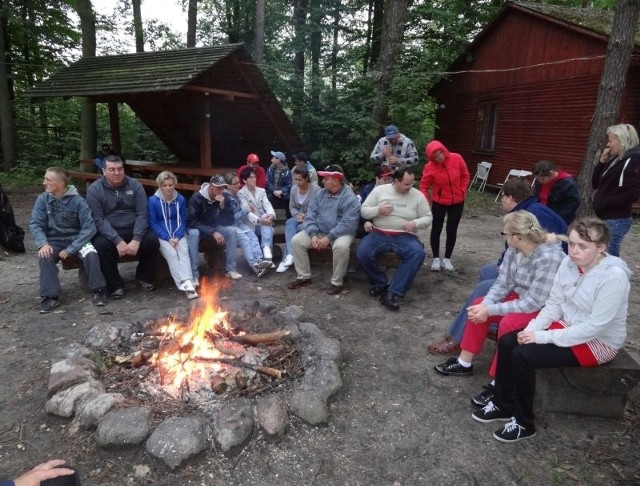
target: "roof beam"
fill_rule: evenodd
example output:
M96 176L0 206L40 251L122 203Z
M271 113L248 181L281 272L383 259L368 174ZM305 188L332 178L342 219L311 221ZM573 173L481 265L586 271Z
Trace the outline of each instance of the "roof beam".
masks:
M201 86L188 85L181 88L185 90L201 92L209 94L218 94L233 98L234 97L239 97L253 99L260 99L260 96L253 93L238 92L236 91L218 89Z

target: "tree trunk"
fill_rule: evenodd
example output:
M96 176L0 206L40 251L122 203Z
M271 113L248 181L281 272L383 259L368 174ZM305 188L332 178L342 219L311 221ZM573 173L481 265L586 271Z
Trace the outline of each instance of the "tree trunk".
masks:
M388 99L396 65L402 50L402 42L404 26L407 9L407 0L385 0L384 19L379 68L380 75L376 85L377 103L373 111L373 119L381 127L386 124L389 109L388 104Z
M0 165L5 171L17 165L16 133L11 92L9 81L10 66L6 62L6 52L8 45L7 41L8 37L8 26L5 9L2 0L0 0L0 134L2 146L2 160Z
M136 52L139 53L144 52L144 34L142 20L140 0L132 0L133 15L134 27L134 34L135 38Z
M81 117L81 152L80 157L83 159L90 159L96 154L96 108L95 103L88 98L83 98ZM80 18L80 22L82 35L82 57L95 57L96 53L96 43L95 20L94 12L92 7L91 0L76 0L75 5L76 10Z
M341 13L341 0L334 0L333 25L333 35L331 57L331 92L330 103L333 105L337 99L337 81L338 67L339 37Z
M322 20L324 15L324 11L321 7L320 0L310 0L309 7L309 21L311 29L310 40L311 62L310 92L309 103L312 119L306 122L306 129L308 146L314 149L319 145L319 125L314 120L321 116L320 109L320 94L322 86L320 67L322 36Z
M198 0L189 0L188 7L188 19L187 42L187 48L195 47L196 43L197 19L197 13L198 9L197 6Z
M295 31L294 46L295 51L294 56L294 77L293 88L292 111L292 122L296 130L300 133L302 126L302 117L304 102L304 80L306 36L307 0L294 0L294 27Z
M263 64L264 60L265 27L265 0L257 0L256 3L255 30L255 40L254 51L255 61L259 66Z
M606 141L606 128L618 122L619 109L626 78L634 45L634 33L638 22L640 7L640 0L618 0L613 19L604 67L599 87L595 111L579 178L579 189L582 203L577 213L578 218L593 214L591 179L594 167L598 162Z
M384 5L384 0L369 0L366 46L363 63L363 75L369 71L370 66L376 66L379 60L381 47L384 15L385 10Z

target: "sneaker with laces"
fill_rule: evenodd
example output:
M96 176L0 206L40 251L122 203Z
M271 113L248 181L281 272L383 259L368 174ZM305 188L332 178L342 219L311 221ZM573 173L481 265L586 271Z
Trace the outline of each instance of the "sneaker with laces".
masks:
M484 423L488 423L496 421L509 421L512 419L512 415L503 411L498 407L490 400L489 403L481 409L475 410L472 414L472 418L480 422Z
M107 304L107 300L106 293L104 289L100 289L92 293L92 302L94 306L104 306Z
M258 268L264 268L268 269L271 268L272 264L272 261L266 260L261 258L256 262L255 267Z
M277 269L276 270L277 273L282 273L289 269L293 263L293 255L289 254L285 256L285 257L279 265Z
M457 358L453 357L441 364L435 366L434 369L439 373L446 376L465 376L473 374L473 365L466 367L460 364Z
M41 302L40 309L39 313L44 314L51 312L57 307L59 306L59 302L57 297L44 297Z
M188 300L190 300L197 299L199 296L195 290L191 291L185 291L185 294Z
M491 401L494 396L495 392L495 388L493 384L489 383L489 384L483 386L483 390L479 394L475 396L471 399L472 403L473 404L479 407L483 407L487 405Z
M494 432L493 437L499 441L507 443L513 443L525 439L533 437L536 435L536 431L522 427L516 420L514 416L510 422L506 424L503 428Z
M434 258L430 269L432 271L440 271L441 269L441 260L438 258Z
M260 267L258 263L257 264L253 266L254 274L255 272L256 277L260 278L261 277L270 269L271 265L261 266Z
M242 278L242 275L236 271L230 271L225 274L226 277L231 279L234 280L238 280Z
M446 258L445 257L442 261L442 266L443 266L445 271L453 271L455 270L450 259Z
M151 283L141 280L137 280L138 283L141 288L145 291L151 291L155 290L155 285Z

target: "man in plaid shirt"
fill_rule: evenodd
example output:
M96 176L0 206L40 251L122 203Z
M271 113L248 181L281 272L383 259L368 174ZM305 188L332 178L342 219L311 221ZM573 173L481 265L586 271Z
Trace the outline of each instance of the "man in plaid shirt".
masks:
M393 173L397 167L415 165L418 161L418 153L414 143L407 137L399 132L398 128L394 125L390 125L385 128L385 136L379 139L372 152L370 158L372 163L383 166L388 166Z

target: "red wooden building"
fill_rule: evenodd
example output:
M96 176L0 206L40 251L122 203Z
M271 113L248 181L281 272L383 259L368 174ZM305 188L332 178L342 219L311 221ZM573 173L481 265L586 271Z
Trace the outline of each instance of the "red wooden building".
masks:
M477 162L486 161L493 163L488 184L502 182L510 169L531 169L535 161L543 159L553 160L561 168L577 176L584 156L606 52L612 12L607 12L509 1L449 69L450 74L429 91L438 101L436 137L452 150L461 153L467 162L471 173L475 173ZM640 121L640 44L636 36L636 47L628 73L620 110L620 121L638 126Z

